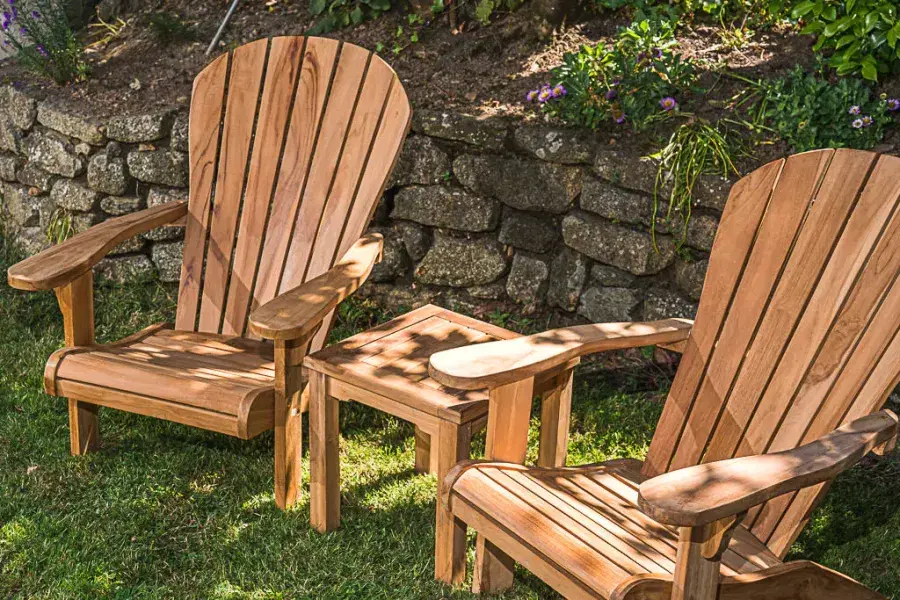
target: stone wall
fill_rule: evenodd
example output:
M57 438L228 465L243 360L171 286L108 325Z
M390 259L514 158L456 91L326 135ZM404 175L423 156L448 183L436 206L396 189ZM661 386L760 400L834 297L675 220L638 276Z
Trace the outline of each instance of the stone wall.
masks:
M650 226L656 166L599 139L592 133L423 110L417 112L406 146L370 229L385 234L385 258L361 293L391 307L436 302L472 311L505 306L525 313L552 311L561 322L648 319L694 314L719 215L731 182L707 177L698 184L695 209L683 248L661 222L654 247ZM10 86L0 88L0 188L6 228L31 254L48 245L46 232L53 218L63 215L78 232L107 218L187 196L187 114L172 111L114 118L104 122L63 111ZM178 281L183 231L176 227L162 227L121 245L97 267L100 273L114 279L155 270L163 281Z

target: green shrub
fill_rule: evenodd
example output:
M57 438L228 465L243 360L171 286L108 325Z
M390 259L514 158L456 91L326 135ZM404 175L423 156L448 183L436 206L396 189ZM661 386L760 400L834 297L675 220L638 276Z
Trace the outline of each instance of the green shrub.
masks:
M695 66L675 53L674 24L670 22L643 20L620 30L615 44L610 48L600 45L582 47L579 52L565 54L562 65L553 69L550 84L529 92L526 99L539 103L544 111L571 125L594 128L611 119L617 123L629 122L636 130L641 130L653 123L666 119L678 110L678 103L691 88L696 79Z
M803 18L807 23L801 32L818 35L815 50L829 49L834 51L827 62L841 75L860 73L867 79L876 81L880 74L886 74L900 63L900 18L898 12L897 0L804 0L794 6L792 13L793 18Z
M391 0L312 0L309 5L309 9L312 14L321 18L307 33L313 34L325 33L351 25L356 25L364 21L376 18L391 8Z
M151 30L160 41L166 43L176 43L192 41L197 37L195 29L190 25L182 20L177 14L168 12L157 12L150 15L149 20L149 25Z
M885 127L892 123L893 115L900 114L900 100L876 97L865 82L852 77L838 77L833 80L826 79L819 73L808 73L798 66L786 77L774 81L765 87L766 115L769 126L797 152L826 147L845 147L863 149L870 149L883 138Z
M84 78L87 74L87 66L83 59L83 49L69 26L64 3L60 0L7 0L7 5L0 23L5 39L3 44L13 48L17 53L17 59L26 69L51 78L60 84Z

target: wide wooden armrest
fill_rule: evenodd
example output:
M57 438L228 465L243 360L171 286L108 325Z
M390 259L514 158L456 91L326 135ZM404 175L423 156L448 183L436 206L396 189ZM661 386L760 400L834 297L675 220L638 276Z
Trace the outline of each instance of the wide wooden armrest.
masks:
M521 380L563 364L574 358L596 352L675 342L688 338L693 321L685 319L670 319L650 322L633 322L590 324L557 329L534 335L493 342L472 345L436 353L430 357L429 370L432 378L449 387L468 390L490 388Z
M788 451L725 460L681 469L649 479L640 485L639 504L642 511L660 523L688 527L702 526L741 513L780 495L827 481L853 465L869 452L879 446L892 444L898 436L898 416L889 410L883 410L845 425L815 441Z
M138 234L162 225L171 223L185 216L187 212L187 203L183 201L174 201L141 211L110 219L18 263L8 269L8 282L13 287L24 290L49 290L68 284L89 270L120 243Z
M252 332L264 338L276 340L296 340L311 334L334 307L363 285L374 265L381 260L383 238L381 234L371 233L359 239L333 268L321 275L297 287L285 292L254 310L250 316L250 328Z

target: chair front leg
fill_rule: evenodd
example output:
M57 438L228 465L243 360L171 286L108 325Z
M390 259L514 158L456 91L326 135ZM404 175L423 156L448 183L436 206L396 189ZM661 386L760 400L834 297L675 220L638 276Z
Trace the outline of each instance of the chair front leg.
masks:
M679 537L671 596L671 600L717 600L719 586L721 557L730 542L733 533L743 520L747 513L742 513L699 527L679 527Z
M567 369L557 374L552 383L552 387L541 394L541 412L538 465L544 467L560 467L565 466L567 453L568 433L570 423L572 395L573 369Z
M453 515L438 498L436 505L435 551L435 578L449 584L459 584L465 579L466 569L466 537L467 529L465 523ZM450 470L459 462L469 458L471 446L471 430L469 425L460 426L446 421L441 421L438 428L436 448L432 443L432 455L436 453L436 472L439 487L446 478Z
M308 346L308 338L296 340L275 340L275 401L274 416L275 450L274 462L275 498L277 506L282 509L292 506L298 499L301 480L302 424L301 399L304 385L302 378L302 362Z
M89 270L87 272L71 282L54 290L63 317L65 341L67 347L92 345L94 340L93 272ZM70 451L72 455L78 456L97 449L99 445L99 431L98 406L69 397L68 404L70 427Z
M486 445L486 459L524 464L527 450L527 443L534 387L534 377L525 380L503 385L490 390ZM476 549L476 562L473 578L473 591L477 593L492 593L501 591L512 586L514 561L479 533Z

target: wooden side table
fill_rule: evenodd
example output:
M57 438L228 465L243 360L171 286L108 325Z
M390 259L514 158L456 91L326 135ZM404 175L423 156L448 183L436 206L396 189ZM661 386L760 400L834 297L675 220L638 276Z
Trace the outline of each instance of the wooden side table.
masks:
M340 521L339 439L338 422L339 401L356 401L413 423L416 428L416 470L435 472L439 485L456 462L469 458L471 435L487 423L488 394L486 390L464 391L444 387L428 376L428 359L436 352L470 344L518 337L513 332L430 304L306 357L303 363L309 379L310 510L312 526L321 533L335 529ZM577 360L535 381L535 394L542 397L540 465L563 466L565 460L570 411L572 370ZM465 556L465 529L437 502L436 529L437 558L436 576L446 581L459 581L465 576L465 564L458 565L459 556Z

